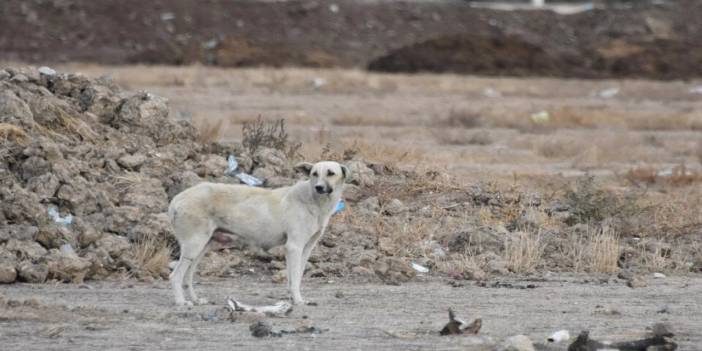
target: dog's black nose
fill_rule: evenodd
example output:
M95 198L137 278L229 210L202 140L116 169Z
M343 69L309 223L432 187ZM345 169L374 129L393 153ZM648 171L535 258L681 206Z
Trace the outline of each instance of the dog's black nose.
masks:
M325 189L325 187L321 185L317 185L316 187L315 185L315 190L318 191L316 192L321 194L324 193Z

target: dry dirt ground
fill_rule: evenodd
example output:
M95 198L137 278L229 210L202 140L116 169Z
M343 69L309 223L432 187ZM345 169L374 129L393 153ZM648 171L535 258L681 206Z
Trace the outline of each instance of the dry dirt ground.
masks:
M292 138L303 142L303 154L310 159L319 158L326 145L338 152L354 146L364 159L410 168L437 168L467 185L489 181L516 184L547 194L558 184L589 172L612 188L641 188L651 197L679 202L681 207L671 207L672 219L684 222L685 247L695 247L702 217L699 210L702 108L697 81L654 82L638 80L595 81L544 79L479 78L448 75L382 75L350 70L266 69L229 70L220 68L65 64L54 68L69 72L79 71L91 76L109 75L125 89L149 91L170 99L171 117L190 119L203 130L213 130L211 138L239 140L242 123L261 117L268 119L285 118ZM548 333L565 327L573 333L589 328L596 339L632 339L653 323L666 320L673 326L682 350L694 349L699 342L701 278L684 265L669 265L658 253L641 271L649 285L633 289L609 275L580 277L535 275L536 281L515 281L517 274L487 278L489 287L497 280L519 286L535 283L536 289L477 287L474 281L458 281L463 287L452 287L437 274L398 286L356 282L353 278L334 278L334 283L307 277L303 289L319 306L305 306L286 318L272 320L275 328L291 329L305 322L329 330L319 335L287 335L279 339L254 339L248 331L249 322L205 321L219 306L178 309L171 305L171 295L165 280L147 284L130 280L90 282L91 289L69 284L13 285L1 288L6 302L0 308L0 344L10 349L147 349L160 348L257 349L274 345L288 349L487 349L491 340L465 337L443 338L435 334L446 321L446 309L451 306L466 320L481 315L485 326L480 335L499 343L506 336L523 333L540 342ZM250 302L270 302L284 296L283 286L270 283L270 276L257 274L228 280L206 277L198 287L220 305L230 294ZM682 164L692 175L680 184L668 183L666 175ZM648 270L664 270L670 277L655 280ZM652 169L643 176L626 177L627 171ZM675 233L660 233L661 241L673 240Z
M265 69L225 69L196 66L184 67L149 66L100 66L75 64L57 66L63 70L83 72L91 76L109 75L121 86L135 90L147 90L170 99L171 116L190 119L197 125L221 123L218 137L240 139L241 123L255 120L258 115L269 120L285 118L293 138L304 143L309 157L317 157L324 144L341 151L357 142L366 158L409 166L438 167L470 182L491 177L508 179L553 176L579 176L587 173L608 176L622 174L638 166L648 166L660 171L670 170L673 166L683 164L694 170L700 170L699 132L702 128L702 95L693 91L702 84L700 80L664 82L640 80L604 80L485 78L450 75L401 75L371 74L355 70ZM549 113L549 119L543 122L536 117L541 112Z
M569 329L572 334L588 328L593 338L616 341L638 338L647 327L657 322L669 322L675 329L680 350L694 350L702 341L698 330L702 322L702 311L698 299L702 291L702 279L695 277L651 278L646 288L631 289L619 283L602 281L593 277L551 276L545 279L517 280L500 280L516 287L534 284L532 289L479 287L468 281L465 286L453 287L441 279L424 278L399 286L307 279L304 288L307 296L319 305L296 308L287 318L271 318L274 330L285 329L290 330L302 325L312 325L325 330L320 334L284 335L280 338L255 338L250 335L248 321L232 322L215 313L228 295L253 303L269 303L283 296L283 286L271 284L265 277L246 276L223 280L206 279L197 288L219 305L179 308L172 306L167 281L149 284L126 281L90 282L90 288L70 284L48 285L17 284L3 287L2 294L6 301L29 302L17 307L0 306L0 342L5 350L113 350L195 349L212 350L259 350L265 348L291 350L421 350L492 350L490 345L512 335L522 333L531 337L534 342L545 342L545 338L554 330ZM446 309L450 305L465 319L483 317L483 326L479 337L441 337L438 332L446 321Z

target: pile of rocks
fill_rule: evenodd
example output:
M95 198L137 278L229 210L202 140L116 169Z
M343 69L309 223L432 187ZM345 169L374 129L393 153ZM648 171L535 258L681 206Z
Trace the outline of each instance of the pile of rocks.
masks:
M127 272L137 275L166 275L165 268L160 272L146 272L139 264L138 243L172 240L170 224L165 213L170 199L180 191L205 179L230 183L238 180L224 176L227 155L236 155L241 169L279 183L291 183L293 172L285 155L277 150L261 148L253 155L247 155L239 144L229 143L206 144L198 141L198 133L189 122L169 119L166 99L144 92L124 92L105 78L91 79L79 74L59 74L45 67L37 70L0 69L0 282L9 283L14 281L41 282L51 279L78 281L103 278L115 272ZM50 214L52 208L59 213Z

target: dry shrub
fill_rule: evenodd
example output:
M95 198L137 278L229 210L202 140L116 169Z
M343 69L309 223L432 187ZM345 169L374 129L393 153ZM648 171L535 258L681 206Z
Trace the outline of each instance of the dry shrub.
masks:
M157 276L167 269L169 263L171 258L171 248L166 239L153 235L155 236L149 236L136 241L132 246L132 255L138 267L143 271L155 276Z
M601 223L606 220L613 220L619 225L624 226L631 223L633 219L647 210L647 208L639 207L638 200L641 194L629 193L622 196L601 188L595 182L593 176L586 176L577 180L574 187L567 190L564 197L566 202L570 206L571 217L565 222L570 225L579 223L586 224L596 224Z
M464 129L452 129L444 128L440 130L433 129L432 133L439 144L448 145L489 145L493 143L493 140L488 132L482 131L469 132Z
M588 227L587 232L583 235L576 233L572 234L568 239L566 244L561 249L567 261L575 272L606 273L616 272L618 269L618 261L622 250L618 234L612 229L608 227L600 228Z
M583 146L572 142L572 140L557 140L549 139L544 142L539 146L537 150L539 154L547 158L568 158L573 157L579 154L582 150Z
M0 123L0 139L4 141L19 142L25 142L28 136L25 131L21 128L12 124L4 123Z
M332 122L334 125L345 126L401 126L406 124L403 120L388 118L390 117L375 115L348 114L332 117Z
M676 187L683 186L687 186L702 181L702 174L699 172L688 168L685 164L680 164L667 171L659 171L650 166L641 166L630 169L624 176L625 179L636 185L648 185L657 184L668 185Z
M476 111L472 111L464 109L458 109L452 108L449 112L445 122L448 126L452 127L475 128L482 126L482 118L480 113Z
M504 256L507 261L507 265L510 270L517 273L522 273L533 272L542 260L544 252L544 246L542 243L542 237L540 231L533 232L529 231L521 231L513 233L506 239Z
M222 130L223 120L218 120L213 122L209 120L205 119L196 125L196 129L198 130L198 141L202 143L208 144L215 141L219 140L222 134Z
M302 145L301 143L291 141L285 127L285 119L276 120L271 122L265 121L259 116L255 122L245 122L242 126L242 145L247 148L252 156L259 148L264 147L273 148L284 152L289 159L294 159L300 156L299 151Z

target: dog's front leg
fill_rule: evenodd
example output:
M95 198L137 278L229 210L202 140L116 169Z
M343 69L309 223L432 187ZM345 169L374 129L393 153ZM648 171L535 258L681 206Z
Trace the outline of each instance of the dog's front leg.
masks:
M286 250L286 264L288 279L288 284L292 299L294 304L298 305L304 303L300 290L302 275L301 265L303 253L303 246L297 243L288 241L285 246Z

